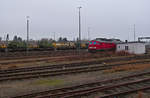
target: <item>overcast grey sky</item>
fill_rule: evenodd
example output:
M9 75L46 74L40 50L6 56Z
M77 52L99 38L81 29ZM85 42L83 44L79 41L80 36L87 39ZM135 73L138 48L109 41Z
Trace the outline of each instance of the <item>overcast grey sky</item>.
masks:
M11 40L14 35L17 35L25 39L26 37L26 16L30 16L30 38L34 39L47 38L52 38L53 36L53 32L56 32L56 38L60 37L67 37L68 39L72 39L78 37L78 11L77 7L82 6L81 12L82 20L82 38L87 38L87 28L91 27L90 34L91 39L98 37L102 37L113 38L111 37L119 38L123 40L127 39L132 40L133 40L133 26L135 23L136 27L136 36L150 36L150 0L0 0L0 36L3 37L7 34L6 33L10 34L10 36Z

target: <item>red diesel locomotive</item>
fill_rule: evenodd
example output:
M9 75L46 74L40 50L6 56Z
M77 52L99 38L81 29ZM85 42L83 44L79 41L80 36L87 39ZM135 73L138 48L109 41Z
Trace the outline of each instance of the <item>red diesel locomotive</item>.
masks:
M96 40L89 41L88 51L91 52L93 52L105 50L115 50L116 49L116 45L118 42L122 42L118 39L113 39L99 38L94 39Z

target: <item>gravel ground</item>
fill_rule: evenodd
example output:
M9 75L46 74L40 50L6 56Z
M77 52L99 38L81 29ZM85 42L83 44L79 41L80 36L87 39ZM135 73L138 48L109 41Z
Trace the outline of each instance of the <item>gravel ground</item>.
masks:
M10 81L0 83L0 98L9 98L13 96L25 94L30 93L41 91L42 91L54 88L58 88L62 87L75 85L85 83L92 81L102 80L107 79L119 77L134 73L138 73L142 71L150 71L150 69L145 69L147 70L135 71L124 71L120 72L108 73L102 71L96 72L92 72L79 74L71 75L67 75L52 77L45 78L33 79L28 80L12 81L14 82ZM132 95L136 97L128 97L128 96L125 98L137 98L136 96L138 95L134 94ZM144 96L148 96L148 94L147 92L142 95ZM146 98L150 98L148 97L143 97ZM93 97L88 97L91 98Z

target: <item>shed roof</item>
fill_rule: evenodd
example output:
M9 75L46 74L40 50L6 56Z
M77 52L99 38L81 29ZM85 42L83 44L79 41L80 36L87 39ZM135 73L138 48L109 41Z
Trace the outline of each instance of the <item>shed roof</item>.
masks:
M117 44L134 44L132 43L136 44L134 43L140 44L138 43L142 44L145 44L146 42L139 41L141 42L137 41L133 41L129 42L122 42Z

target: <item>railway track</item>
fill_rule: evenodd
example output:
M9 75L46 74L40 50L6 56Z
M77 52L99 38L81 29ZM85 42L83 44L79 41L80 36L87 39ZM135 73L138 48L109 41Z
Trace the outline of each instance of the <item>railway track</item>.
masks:
M64 67L73 67L71 66L75 67L80 66L85 66L93 64L102 64L104 62L108 62L106 63L110 62L125 61L135 60L150 59L150 56L149 55L145 55L143 56L137 56L123 57L119 57L115 58L117 57L111 58L110 58L98 60L87 61L74 63L68 64L62 64L54 65L40 66L36 67L38 66L34 67L36 66L33 67L19 68L12 69L0 70L0 74L16 73L20 72L35 71L39 70L52 69L57 69L55 68L59 69L58 68L62 69Z
M122 95L135 92L141 90L145 90L150 89L150 72L144 72L142 73L134 74L122 77L115 78L111 79L102 80L94 82L91 82L83 84L67 87L55 89L53 89L45 91L34 93L23 95L12 97L13 98L47 98L78 98L89 95L88 96L97 94L101 97L98 98L107 98Z
M4 57L0 58L1 61L8 60L21 60L33 58L44 58L49 57L53 58L58 57L68 56L69 55L59 55L55 54L57 55L51 54L53 55L46 53L48 54L43 55L45 54L41 55L37 55L33 56L35 55L31 56L33 55L29 56L22 56L18 57L20 56L16 57ZM78 56L78 54L70 54L69 56Z
M45 61L49 61L53 60L52 61L58 60L62 61L60 60L65 60L72 59L70 60L78 59L83 58L81 59L85 58L87 59L94 58L104 58L104 56L100 55L92 55L88 53L84 54L86 53L81 53L80 55L77 53L73 53L69 55L68 54L68 53L64 55L60 56L62 55L58 56L57 54L59 53L55 53L55 54L54 56L48 53L45 54L47 55L42 55L30 56L26 56L14 58L15 57L0 58L0 67L4 65L18 64L22 63L26 63L39 62Z
M27 55L26 52L19 52L7 53L7 56L6 53L1 53L0 56L0 60L7 59L19 59L30 58L40 56L51 56L49 57L54 56L63 56L72 54L76 54L76 55L80 53L76 50L68 50L70 51L66 50L59 50L55 51L35 51L29 52ZM82 50L81 49L80 54L86 54L89 53L85 50Z
M71 56L66 56L52 57L44 57L32 58L34 59L29 58L21 60L22 59L16 60L11 61L13 60L8 61L10 60L1 61L0 64L1 65L15 64L16 64L20 63L18 64L22 63L26 63L37 62L46 61L58 59L64 59L71 58L75 58L79 57L78 58L83 56L75 55L69 55Z
M150 56L148 55L144 56L138 56L124 57L110 58L97 60L93 60L89 61L79 62L68 64L58 64L54 65L40 66L36 67L38 66L34 67L36 66L32 67L20 68L10 69L4 70L0 70L0 75L8 74L12 73L11 74L15 73L24 72L37 71L51 69L61 69L65 67L66 68L76 67L81 66L86 66L94 64L102 64L104 62L108 62L106 63L113 62L124 61L137 60L143 60L145 62L149 62L145 59L150 59ZM138 61L140 62L142 61ZM116 63L115 65L117 65Z
M54 69L54 66L48 69L48 68L38 70L38 71L34 69L35 70L27 70L29 71L24 70L24 72L12 73L1 73L0 76L0 81L15 80L25 79L36 78L42 77L53 76L59 75L74 74L76 73L91 72L103 70L110 69L114 67L115 66L121 66L129 64L137 64L150 63L150 62L149 58L147 61L147 59L145 60L124 63L116 64L102 65L104 64L97 65L93 65L87 64L89 65L83 65L79 63L78 65L72 65L72 64L65 67L65 68L61 66L61 69L60 66L56 68L56 65Z

